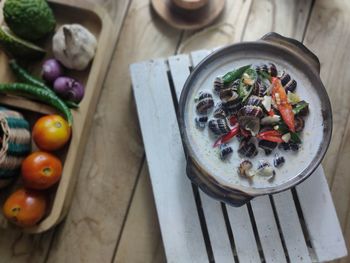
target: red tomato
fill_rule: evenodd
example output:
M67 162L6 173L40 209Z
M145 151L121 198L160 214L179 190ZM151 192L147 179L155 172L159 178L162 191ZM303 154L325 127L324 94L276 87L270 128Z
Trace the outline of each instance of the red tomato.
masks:
M22 177L24 181L26 187L34 189L46 189L58 182L61 176L62 172L62 163L58 158L51 154L43 152L34 152L27 157L22 163Z
M44 194L36 191L25 189L20 189L10 195L4 204L3 211L6 218L15 224L22 227L29 227L34 225L40 221L44 216L47 204L46 198Z
M35 124L32 131L33 136L33 140L34 140L36 144L41 150L52 151L62 148L68 141L71 135L71 129L65 119L58 115L46 115L48 116L41 117Z

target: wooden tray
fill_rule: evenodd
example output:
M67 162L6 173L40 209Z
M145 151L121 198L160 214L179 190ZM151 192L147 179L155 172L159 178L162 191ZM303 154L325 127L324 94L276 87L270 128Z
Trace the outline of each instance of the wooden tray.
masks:
M98 46L95 57L90 67L84 71L79 72L73 71L67 71L67 75L71 76L81 81L86 86L85 95L78 110L72 110L74 120L72 136L70 143L67 147L58 153L63 163L63 172L62 177L52 198L51 208L46 217L35 227L24 229L24 231L31 233L40 233L49 229L60 222L66 215L70 205L73 194L73 192L83 155L84 149L103 82L113 50L114 41L112 27L112 23L107 13L97 6L82 0L75 0L68 3L58 0L50 0L50 5L54 11L57 22L57 26L68 23L77 23L81 24L90 30L96 37L98 41ZM54 109L50 107L37 102L17 97L0 95L0 105L7 106L18 110L23 113L32 125L40 115L57 113ZM8 66L8 57L0 50L0 82L13 82L15 79ZM3 201L17 186L16 185L9 189L2 190L0 197ZM49 51L47 57L52 57L51 52L51 39L49 39L46 45L46 50ZM32 72L37 73L41 70L39 61L31 69ZM2 218L2 225L6 227L10 225ZM2 12L0 12L0 25L3 21ZM3 0L0 7L2 11ZM34 143L32 148L36 149Z
M159 59L132 64L130 68L134 93L148 164L150 175L166 256L168 262L189 262L193 263L216 262L323 262L346 256L347 250L326 179L321 165L308 179L292 189L269 196L260 196L241 207L230 207L211 198L191 183L186 174L186 158L182 144L176 112L181 91L190 72L211 51L201 50L187 55L183 54L164 59Z

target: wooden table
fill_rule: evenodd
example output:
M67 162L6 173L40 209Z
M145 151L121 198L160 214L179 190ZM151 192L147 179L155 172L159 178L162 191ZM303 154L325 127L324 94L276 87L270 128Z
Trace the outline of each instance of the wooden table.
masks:
M131 86L128 65L133 62L158 57L165 57L177 53L186 53L196 49L209 48L244 40L255 40L271 30L303 41L321 60L321 77L330 95L334 113L334 131L331 145L323 164L346 240L350 241L350 219L349 215L350 179L347 166L350 155L350 91L349 82L350 51L348 47L350 42L350 5L349 1L307 0L227 0L226 11L215 27L200 33L182 31L170 28L157 18L150 9L149 0L93 0L100 2L107 9L114 21L117 39L114 52L94 120L84 157L70 212L62 224L42 235L34 236L11 230L0 230L0 262L114 262L164 262L165 258L151 189Z

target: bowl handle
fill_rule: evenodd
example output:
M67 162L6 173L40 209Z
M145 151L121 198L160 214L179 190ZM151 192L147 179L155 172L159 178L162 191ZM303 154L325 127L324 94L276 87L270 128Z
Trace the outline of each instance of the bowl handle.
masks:
M320 63L318 57L313 53L305 46L300 42L294 39L285 37L279 34L274 32L270 32L265 35L260 40L265 41L273 43L279 45L281 45L287 48L303 57L312 68L319 74L320 72Z

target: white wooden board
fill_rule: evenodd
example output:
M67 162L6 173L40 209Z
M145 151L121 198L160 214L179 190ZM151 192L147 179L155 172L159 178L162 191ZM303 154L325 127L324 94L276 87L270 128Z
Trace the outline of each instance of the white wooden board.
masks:
M185 158L176 117L175 108L183 86L192 68L211 52L205 50L193 52L191 56L185 55L173 56L166 60L155 60L134 64L130 67L135 98L145 147L150 174L163 240L168 262L237 262L309 262L317 260L322 262L345 256L347 252L326 180L321 167L312 176L296 188L297 195L295 200L291 190L274 195L271 199L267 196L257 198L252 201L250 207L244 206L237 208L222 205L217 201L212 199L199 190L199 195L195 194L191 185L185 174ZM305 223L306 232L302 230L301 223ZM310 240L308 248L306 239ZM301 210L298 215L297 206Z

